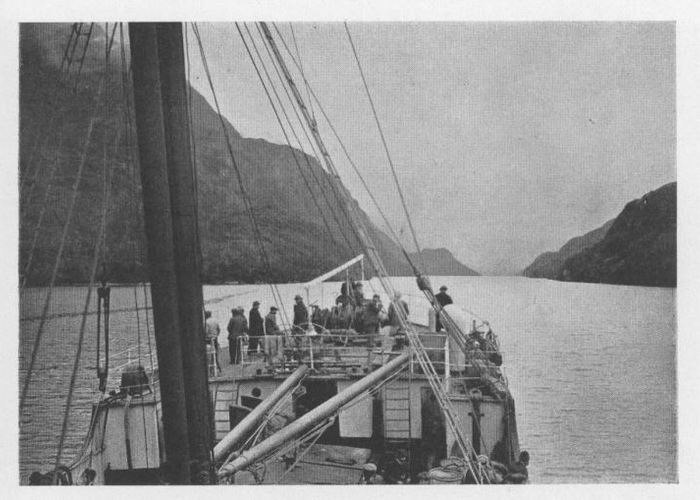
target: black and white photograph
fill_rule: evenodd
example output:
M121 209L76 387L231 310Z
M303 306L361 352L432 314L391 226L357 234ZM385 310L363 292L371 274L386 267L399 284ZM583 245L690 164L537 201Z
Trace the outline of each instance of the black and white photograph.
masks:
M688 302L690 274L679 273L679 247L698 238L677 236L677 223L693 226L691 208L679 211L684 169L678 130L697 137L697 122L680 121L683 65L698 65L678 49L686 25L671 14L508 17L482 19L467 12L435 19L388 11L304 12L237 11L234 4L217 18L194 10L188 19L151 9L151 15L69 11L51 19L19 18L11 25L17 51L4 70L16 73L8 99L17 101L7 148L16 150L16 161L5 164L15 201L7 201L7 270L9 318L5 417L16 429L8 481L29 495L34 486L217 485L255 496L259 486L303 485L315 496L319 486L411 485L415 490L382 489L383 494L479 494L488 485L512 495L543 485L649 485L648 494L664 497L655 487L682 483L680 453L698 437L680 435L678 414L696 389L678 387L698 377L679 367L679 355L696 359L697 350L680 339L698 336L679 316L678 289Z

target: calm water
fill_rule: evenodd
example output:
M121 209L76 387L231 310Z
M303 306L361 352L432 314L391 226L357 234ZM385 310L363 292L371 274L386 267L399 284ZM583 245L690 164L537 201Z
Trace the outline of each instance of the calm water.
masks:
M601 285L560 283L526 278L458 277L433 279L434 286L446 284L456 303L488 320L501 339L507 374L516 405L521 446L531 453L530 475L532 483L633 482L676 482L677 458L675 290ZM20 472L23 483L31 471L49 469L55 459L69 379L77 344L80 317L66 317L47 322L25 410L20 417ZM77 452L89 422L90 406L96 395L95 354L95 316L88 317L86 335L63 462L68 462ZM233 305L249 306L253 300L261 300L264 309L273 303L270 286L207 286L204 293L215 318L224 324ZM149 352L146 324L153 326L150 314L135 312L113 313L111 322L112 352L140 342L144 353ZM59 288L54 291L51 313L82 311L86 288ZM21 321L20 344L20 384L24 380L38 320ZM407 292L413 320L424 322L428 315L411 278L393 279L396 288ZM46 289L30 289L23 294L20 312L22 319L41 314ZM119 287L112 290L112 310L135 307L134 287ZM310 302L331 303L340 286L330 283L310 293ZM279 292L288 308L299 289L293 285L280 285ZM144 306L144 290L138 287L137 305Z

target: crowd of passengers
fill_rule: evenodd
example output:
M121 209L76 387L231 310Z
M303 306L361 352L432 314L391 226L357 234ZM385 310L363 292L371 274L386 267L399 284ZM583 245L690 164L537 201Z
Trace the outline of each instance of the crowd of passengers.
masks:
M332 308L324 310L312 303L310 312L301 295L296 295L293 309L292 338L310 334L342 332L363 339L369 346L376 346L383 342L379 333L382 327L389 326L388 336L393 340L393 349L401 350L407 341L402 326L401 313L397 308L403 310L404 318L408 318L409 309L400 292L396 292L393 300L386 309L377 293L370 299L365 299L362 284L358 282L344 282ZM261 352L268 361L279 354L283 333L278 324L278 307L272 306L263 318L260 308L260 302L255 300L246 318L244 307L233 307L227 327L230 364L241 364L243 344L247 342L247 350L249 355ZM484 351L492 350L488 334L473 328L468 337L467 348L473 359L493 360ZM206 342L214 348L217 367L220 371L218 359L219 347L218 338L221 332L220 327L209 311L205 311L205 322ZM452 299L447 293L447 287L442 286L436 297L441 306L452 304ZM440 331L444 328L437 319L436 330Z
M401 308L406 318L409 314L409 308L399 292L395 293L394 301L385 308L379 295L375 294L371 299L365 299L363 291L363 285L358 282L342 283L340 293L331 309L323 309L313 304L310 312L301 295L295 295L294 314L292 324L292 336L344 330L357 335L366 336L368 344L372 345L376 343L375 337L383 326L390 326L390 336L402 337L400 313L396 310L397 306ZM239 364L241 360L242 339L247 342L249 354L261 352L267 357L272 356L278 351L279 336L283 334L278 324L277 318L279 309L272 305L264 319L260 310L260 301L253 302L247 318L243 307L233 307L227 327L230 359L232 364ZM205 311L205 322L206 342L214 348L218 356L219 347L218 338L221 332L220 326L212 316L210 311Z

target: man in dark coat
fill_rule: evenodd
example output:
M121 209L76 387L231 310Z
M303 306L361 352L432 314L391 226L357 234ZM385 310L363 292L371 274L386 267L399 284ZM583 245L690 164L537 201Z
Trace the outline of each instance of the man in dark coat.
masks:
M370 335L372 340L374 334L378 333L380 324L379 314L383 307L380 298L380 296L375 294L372 300L366 304L363 317L363 333Z
M450 295L447 294L447 287L443 285L440 287L440 291L435 297L439 304L443 307L450 304L453 304L453 301ZM439 315L436 318L436 331L440 332L443 328L441 323Z
M353 294L353 298L356 306L364 306L364 301L363 286L361 282L356 282L352 284Z
M340 295L336 299L336 305L339 305L343 307L352 302L352 297L348 293L348 282L343 282L341 286L341 291Z
M526 451L522 451L519 456L519 460L508 467L508 474L503 478L503 482L507 484L522 484L527 483L529 474L527 467L529 464L529 453Z
M272 306L268 315L266 315L264 324L265 328L265 335L269 336L273 336L280 335L280 330L277 324L277 315L278 307Z
M249 313L249 329L250 335L248 351L249 354L257 352L258 346L264 347L262 344L262 338L264 335L263 319L259 310L260 302L255 300Z
M293 326L293 332L296 334L304 334L308 325L309 317L308 310L306 306L303 301L303 299L300 295L296 295L295 298Z
M264 320L265 348L265 358L268 365L272 364L274 360L278 355L279 351L279 340L278 336L282 334L277 324L277 307L272 306L269 311Z
M227 327L228 332L229 348L230 360L231 364L239 364L241 361L241 339L246 337L248 332L248 323L244 315L242 308L235 308L231 310L232 315Z

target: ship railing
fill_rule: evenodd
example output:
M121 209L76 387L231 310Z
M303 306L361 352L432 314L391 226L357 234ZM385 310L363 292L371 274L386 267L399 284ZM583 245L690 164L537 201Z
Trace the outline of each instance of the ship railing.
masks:
M500 357L502 361L502 353L499 349L478 348L461 351L448 341L446 333L420 333L420 339L437 373L445 379L454 378L459 375L463 379L481 380L485 377L492 379L501 379L503 375L499 366L496 362ZM411 368L414 372L421 369L412 363Z
M351 330L324 330L319 333L293 333L271 336L248 337L247 341L243 338L238 339L241 356L241 364L258 364L264 360L268 366L276 368L288 368L302 363L314 368L335 369L365 369L377 363L375 356L392 353L393 341L380 334L361 334ZM248 347L253 343L257 343L257 350L251 354Z
M407 348L407 340L401 332L390 335L390 328L384 328L381 332L374 334L361 334L351 330L324 330L319 333L311 334L307 333L295 334L288 332L282 335L238 338L241 364L246 365L265 363L271 368L289 368L302 363L314 368L347 370L353 367L367 372L391 359L391 354L400 352ZM448 379L456 375L477 380L484 374L500 379L500 368L491 361L496 354L501 355L500 351L476 349L458 354L450 351L450 344L445 333L421 333L420 338L438 374ZM420 365L411 363L409 369L417 375L420 371ZM249 349L250 344L257 344L256 350L250 354Z
M148 378L151 385L155 384L158 380L158 362L155 350L150 351L143 346L134 345L127 339L121 339L112 343L112 348L109 355L108 388L120 386L123 372L129 368L133 368L137 366L142 366ZM100 359L101 367L105 365L106 360L104 356Z

